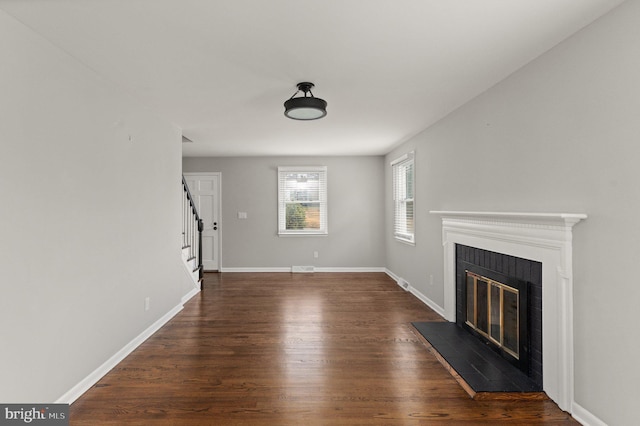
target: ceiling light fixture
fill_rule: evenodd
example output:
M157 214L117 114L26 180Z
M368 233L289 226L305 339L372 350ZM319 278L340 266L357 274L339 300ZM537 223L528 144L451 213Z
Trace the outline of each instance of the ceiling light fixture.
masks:
M284 102L285 112L285 116L297 120L315 120L323 117L327 115L326 106L327 108L327 102L322 99L314 97L311 91L315 84L308 82L302 82L297 84L298 89L290 99ZM302 91L305 95L303 96L295 98L296 94Z

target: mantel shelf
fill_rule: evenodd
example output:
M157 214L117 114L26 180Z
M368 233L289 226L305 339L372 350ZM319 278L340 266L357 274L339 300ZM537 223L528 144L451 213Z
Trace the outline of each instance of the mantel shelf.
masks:
M520 222L529 222L533 223L544 222L552 222L573 225L589 217L585 214L575 213L543 213L521 212L490 212L468 211L430 211L429 214L439 215L445 217L457 217L470 219L503 221L508 220L516 220Z

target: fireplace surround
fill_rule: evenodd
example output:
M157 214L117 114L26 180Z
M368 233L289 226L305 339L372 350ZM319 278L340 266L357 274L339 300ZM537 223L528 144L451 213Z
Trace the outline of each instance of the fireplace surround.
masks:
M531 260L542 263L542 282L543 388L546 393L562 409L570 412L573 399L573 287L572 260L572 227L588 217L583 214L548 213L473 212L463 211L431 211L432 214L441 216L444 257L444 317L451 322L456 322L456 245L458 244Z

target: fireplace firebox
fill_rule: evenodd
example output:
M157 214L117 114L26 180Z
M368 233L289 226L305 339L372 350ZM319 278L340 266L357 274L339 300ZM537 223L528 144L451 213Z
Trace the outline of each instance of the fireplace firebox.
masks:
M523 372L537 385L542 386L542 323L541 282L542 268L539 262L532 261L463 245L456 245L457 299L457 324L478 338L502 357Z

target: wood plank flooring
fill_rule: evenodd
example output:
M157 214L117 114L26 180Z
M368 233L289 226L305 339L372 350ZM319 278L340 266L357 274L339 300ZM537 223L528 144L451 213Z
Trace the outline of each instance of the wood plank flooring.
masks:
M420 425L456 424L468 425L508 423L530 425L579 424L549 400L514 401L473 400L429 351L410 325L412 321L439 321L440 317L382 273L317 273L313 274L263 273L207 273L205 277L204 291L187 303L184 310L142 345L71 406L70 425Z

